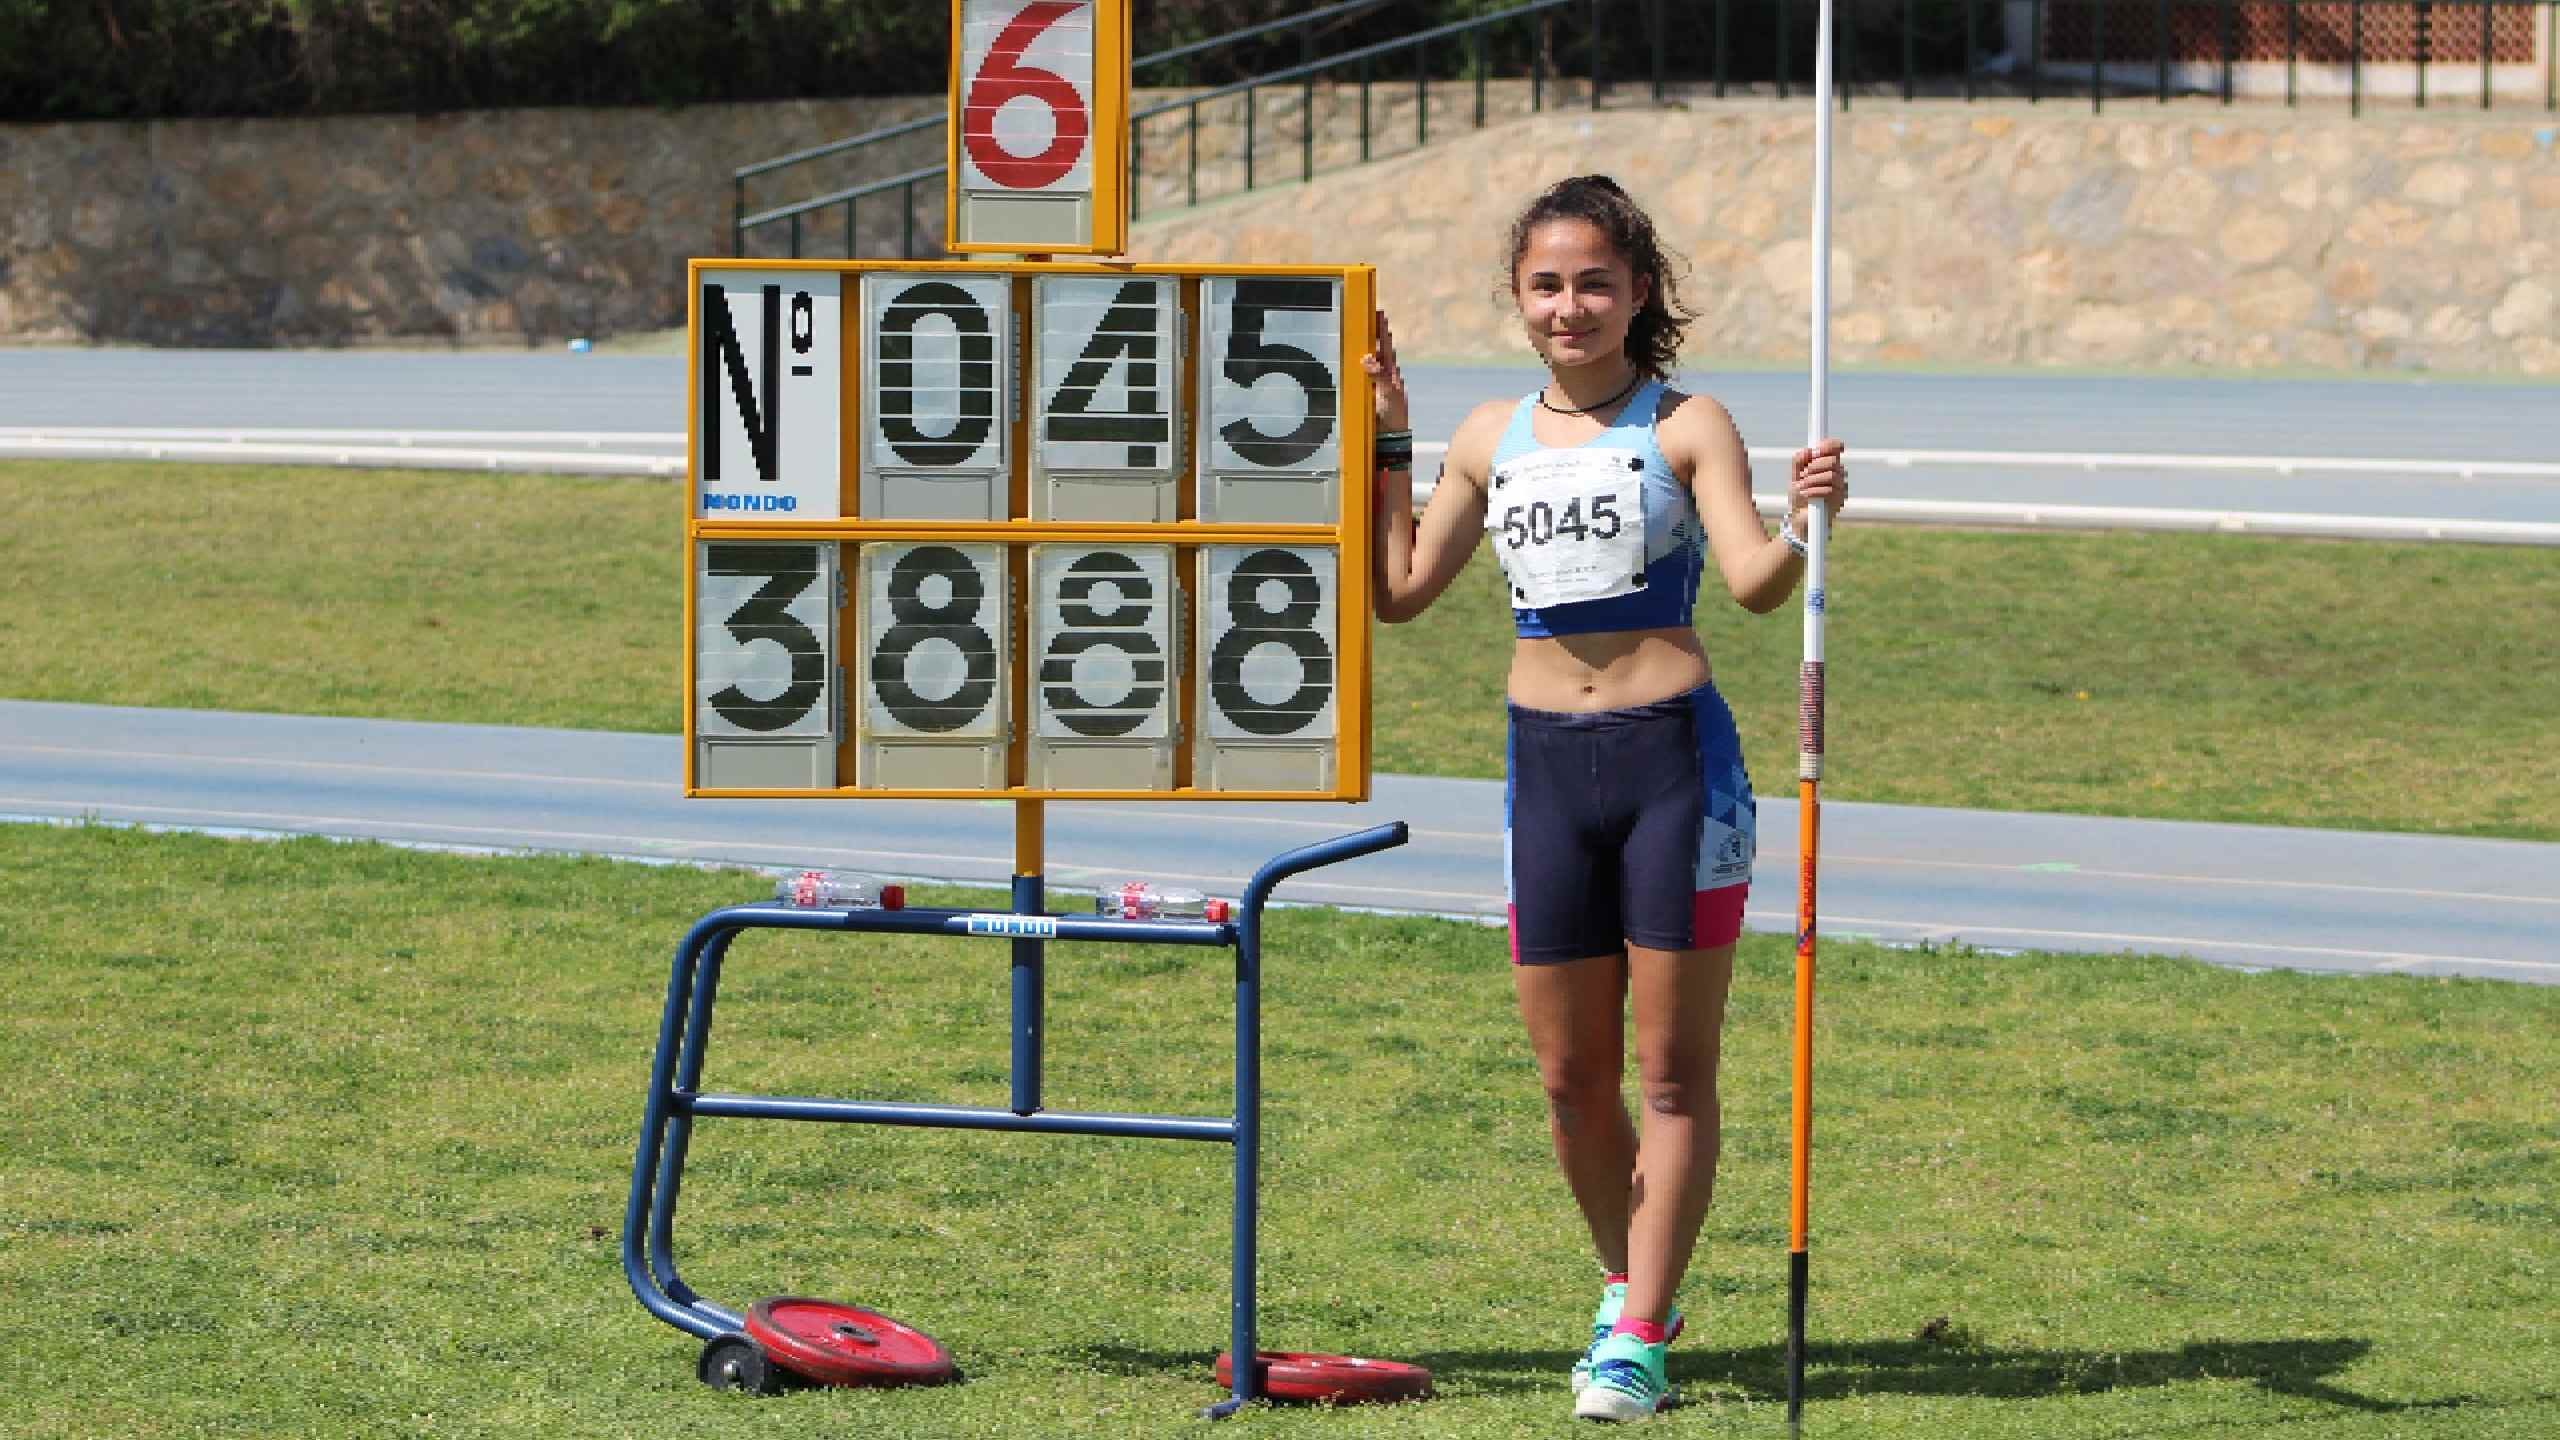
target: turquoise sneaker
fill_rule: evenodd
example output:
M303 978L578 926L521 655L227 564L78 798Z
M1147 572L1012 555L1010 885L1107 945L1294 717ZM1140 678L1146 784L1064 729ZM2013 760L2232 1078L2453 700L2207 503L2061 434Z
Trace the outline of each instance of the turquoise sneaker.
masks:
M1589 1383L1595 1354L1602 1342L1606 1340L1622 1315L1627 1286L1623 1281L1605 1285L1602 1296L1593 1314L1590 1339L1585 1351L1572 1368L1570 1384L1573 1392L1579 1395ZM1675 1306L1669 1314L1665 1344L1677 1338L1684 1327L1685 1318Z
M1666 1346L1648 1344L1631 1335L1611 1335L1592 1350L1590 1383L1577 1396L1574 1413L1577 1418L1613 1423L1647 1419L1666 1406L1669 1391L1664 1371Z

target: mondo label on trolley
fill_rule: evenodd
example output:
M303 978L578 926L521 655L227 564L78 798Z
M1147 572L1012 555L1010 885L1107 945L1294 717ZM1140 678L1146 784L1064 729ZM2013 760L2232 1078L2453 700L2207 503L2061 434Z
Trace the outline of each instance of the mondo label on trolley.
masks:
M1374 343L1371 268L969 261L694 261L691 272L686 793L701 795L1358 800L1368 793L1369 400L1357 361Z

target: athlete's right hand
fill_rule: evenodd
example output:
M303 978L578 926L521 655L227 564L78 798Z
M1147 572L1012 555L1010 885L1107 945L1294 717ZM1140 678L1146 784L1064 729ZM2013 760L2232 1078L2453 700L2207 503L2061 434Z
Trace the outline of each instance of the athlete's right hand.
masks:
M1362 365L1370 380L1378 430L1383 431L1409 430L1409 413L1405 383L1398 364L1388 318L1380 311L1376 317L1378 345L1376 350L1363 357Z

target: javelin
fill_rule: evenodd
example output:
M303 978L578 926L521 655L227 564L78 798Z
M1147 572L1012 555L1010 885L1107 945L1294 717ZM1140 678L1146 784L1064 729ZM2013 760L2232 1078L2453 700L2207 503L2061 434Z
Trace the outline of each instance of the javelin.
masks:
M1819 831L1819 786L1823 760L1825 567L1829 506L1818 502L1809 506L1799 697L1799 880L1793 1069L1787 1421L1791 1437L1800 1433L1804 1383L1812 1115L1813 1012L1816 946L1816 886ZM1832 0L1820 0L1814 68L1815 148L1812 221L1811 348L1807 446L1815 445L1828 431L1827 409L1833 41Z

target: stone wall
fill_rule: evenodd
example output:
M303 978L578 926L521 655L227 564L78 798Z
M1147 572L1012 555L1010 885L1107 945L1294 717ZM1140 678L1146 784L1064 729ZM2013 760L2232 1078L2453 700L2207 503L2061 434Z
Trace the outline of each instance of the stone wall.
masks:
M1835 128L1833 356L1838 362L2429 370L2560 375L2560 128L2542 115L2371 116L2146 104L2099 116L2050 104L1862 103ZM1246 197L1140 228L1138 259L1373 262L1402 346L1412 354L1457 356L1522 350L1513 320L1496 295L1507 219L1546 181L1579 171L1607 170L1648 206L1693 268L1682 294L1700 313L1687 352L1700 359L1798 361L1806 352L1812 118L1802 108L1751 101L1674 112L1559 115L1487 132L1314 186Z
M1833 354L1841 362L2354 368L2560 374L2560 127L2538 111L2370 115L2180 104L2120 108L1862 101L1837 123ZM727 252L734 164L938 108L928 99L334 120L0 126L0 340L243 345L419 340L524 344L681 324L684 258ZM1428 149L1357 166L1357 87L1317 91L1317 179L1179 209L1193 172L1183 116L1150 122L1134 259L1373 262L1408 351L1450 357L1515 351L1521 343L1495 291L1504 223L1525 197L1561 174L1606 169L1649 204L1693 269L1683 293L1701 313L1688 353L1700 360L1794 360L1804 353L1811 120L1803 104L1740 99L1669 110L1572 108L1521 118L1525 86L1491 88L1488 130L1471 134L1472 88L1434 87ZM1302 151L1299 91L1263 95L1254 123L1257 177L1297 176ZM1242 120L1232 101L1204 113L1198 171L1204 198L1239 182ZM1411 146L1415 113L1409 84L1372 95L1373 147ZM889 204L864 211L858 248L890 254L901 223ZM852 181L848 172L750 192L751 210ZM840 212L810 225L809 254L843 254ZM870 175L939 159L930 132ZM939 189L921 199L938 229Z

